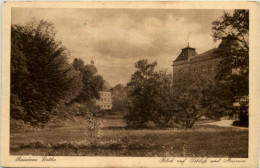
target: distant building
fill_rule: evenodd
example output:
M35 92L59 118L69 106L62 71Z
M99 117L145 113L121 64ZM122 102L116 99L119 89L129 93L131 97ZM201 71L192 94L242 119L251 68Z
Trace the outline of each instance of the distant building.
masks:
M104 84L104 88L100 93L100 99L96 100L96 104L100 106L101 108L102 109L107 110L111 110L113 106L112 101L112 94L110 90L111 88L110 84L109 84L106 80Z

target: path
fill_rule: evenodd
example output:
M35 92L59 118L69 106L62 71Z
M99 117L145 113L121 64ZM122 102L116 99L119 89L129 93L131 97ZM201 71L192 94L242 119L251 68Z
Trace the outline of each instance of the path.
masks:
M221 120L219 121L213 122L202 124L200 125L214 125L222 127L230 127L242 129L249 129L246 127L240 127L232 125L232 122L233 124L234 120L229 120L223 119L225 120Z

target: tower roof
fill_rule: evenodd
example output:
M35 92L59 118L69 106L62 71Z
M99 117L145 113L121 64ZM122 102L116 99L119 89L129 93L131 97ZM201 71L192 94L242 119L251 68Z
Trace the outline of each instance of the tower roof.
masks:
M217 58L219 56L218 53L219 49L218 48L215 48L211 49L198 55L195 57L191 58L190 62L197 62L207 60L214 58Z
M92 64L90 65L94 65L94 61L92 56L92 59L90 63Z
M111 87L110 83L109 83L106 81L104 81L103 91L110 91L112 87Z
M195 52L195 48L190 47L188 43L188 46L182 49L182 51L174 62L177 61L184 60L192 57L198 55L196 51Z

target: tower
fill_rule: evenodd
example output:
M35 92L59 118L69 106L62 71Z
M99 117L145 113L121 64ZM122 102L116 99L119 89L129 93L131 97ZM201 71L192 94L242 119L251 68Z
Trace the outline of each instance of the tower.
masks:
M173 62L173 75L177 73L183 73L181 72L185 71L185 67L189 64L191 58L198 55L195 48L190 47L188 42L188 44L187 47L183 48L181 52L177 58Z
M195 48L190 47L188 42L188 46L182 49L182 51L174 62L184 60L189 59L194 56L198 55Z
M92 59L90 63L92 64L90 65L94 65L93 56Z

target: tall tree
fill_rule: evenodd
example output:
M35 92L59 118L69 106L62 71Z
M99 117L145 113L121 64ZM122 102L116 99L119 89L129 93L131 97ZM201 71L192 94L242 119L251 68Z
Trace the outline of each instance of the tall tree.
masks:
M84 65L84 62L80 59L74 59L73 64L72 62L73 67L81 73L83 85L81 91L73 101L74 102L82 103L87 102L87 103L91 102L92 99L99 99L100 97L100 96L99 92L103 89L104 81L102 77L102 76L97 74L97 70L95 66L93 65Z
M166 71L162 71L156 72L154 69L157 64L156 62L150 63L146 60L141 60L135 63L136 71L132 76L131 81L127 85L127 101L126 108L128 109L128 113L124 116L127 123L127 125L133 128L138 128L147 126L147 124L151 123L157 126L161 127L165 127L174 126L173 122L174 116L176 112L175 108L176 104L175 98L173 94L172 77L171 75L166 73Z
M188 129L193 127L193 126L201 117L205 116L209 118L214 119L221 117L223 115L224 111L217 103L218 96L216 96L217 91L216 90L216 83L213 77L215 72L210 70L211 71L197 73L193 72L191 68L187 68L186 72L181 74L176 74L174 77L174 81L173 83L175 103L176 104L175 109L176 110L174 122L180 125L184 128Z
M222 90L221 98L222 98L220 103L228 110L233 110L234 113L238 113L234 109L234 105L239 105L239 117L242 124L248 124L248 106L249 84L249 10L235 10L233 14L226 13L218 20L214 21L212 27L214 40L223 40L219 48L219 54L223 57L219 65L219 69L218 73L216 77L220 90Z
M124 113L126 110L125 106L127 97L126 89L127 88L122 85L123 84L119 84L115 86L111 89L112 93L112 100L113 106L112 111L115 112L120 113Z
M219 118L222 114L223 111L216 102L216 82L212 77L215 72L211 70L201 73L194 73L190 67L186 69L185 73L174 75L173 79L171 74L168 74L164 71L155 72L154 70L156 63L149 64L147 60L141 60L136 63L137 70L132 76L131 80L127 85L127 106L128 112L125 117L127 125L133 128L138 128L147 126L147 124L152 123L156 126L163 127L174 127L176 126L188 129L192 128L195 122L196 122L203 116L211 118Z
M38 22L32 21L25 26L17 25L11 25L11 96L12 100L19 99L19 101L11 101L11 107L20 105L26 113L17 118L17 108L13 111L14 108L11 108L11 117L22 119L34 125L47 122L50 119L52 110L60 100L65 99L66 95L75 87L74 77L69 76L69 72L74 69L67 63L67 55L66 48L59 42L55 40L54 24L42 20Z
M155 72L150 81L152 93L152 103L150 104L151 108L150 116L151 120L156 126L163 127L171 127L175 125L174 123L175 115L177 114L178 110L176 102L176 98L177 98L174 94L174 89L172 81L173 81L172 76L172 74L167 74L167 72L162 70L158 72Z
M154 69L157 64L156 62L151 63L149 64L147 60L143 59L144 60L140 60L135 64L136 72L132 75L131 80L127 85L127 92L128 100L127 102L128 114L125 115L125 119L128 125L135 128L142 127L146 125L146 123L150 121L150 116L152 100L153 96L151 81L154 73Z

